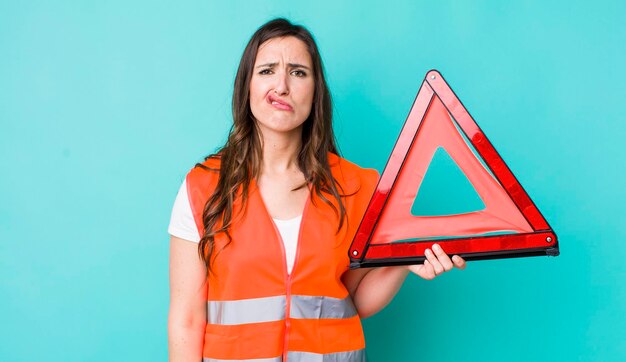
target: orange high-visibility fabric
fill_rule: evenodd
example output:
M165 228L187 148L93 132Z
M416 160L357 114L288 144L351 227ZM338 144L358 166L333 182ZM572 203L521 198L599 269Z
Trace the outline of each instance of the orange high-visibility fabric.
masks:
M204 341L203 356L216 359L251 359L264 358L281 355L283 351L282 344L276 343L276 335L283 336L285 331L285 325L284 321L276 321L262 323L235 325L223 325L207 324Z
M365 345L361 324L358 315L344 317L295 319L290 311L291 296L309 296L332 299L344 299L349 294L340 278L349 266L348 249L377 183L378 175L377 170L361 168L329 152L328 156L332 174L340 188L347 214L342 229L337 233L339 218L330 206L315 194L307 200L302 217L296 255L292 273L288 275L282 239L267 210L255 181L251 182L247 208L240 214L241 201L238 197L234 206L234 218L230 231L233 241L226 246L226 236L222 234L216 236L214 254L219 253L212 261L213 272L208 275L208 302L255 302L254 298L286 297L285 319L258 323L224 324L207 324L203 352L204 358L241 360L259 358L286 357L288 351L320 353L333 353L363 349ZM187 174L188 193L195 221L200 235L204 235L202 216L205 204L217 185L219 173L196 167ZM208 159L203 165L213 169L219 169L219 159ZM334 198L326 193L326 198L336 205Z
M365 347L365 342L359 317L354 315L349 322L343 322L340 328L336 325L336 320L332 319L321 319L313 321L308 319L295 319L291 320L291 331L289 343L290 350L301 351L312 351L318 353L332 353L345 350L348 351L361 349ZM310 327L315 322L315 328Z

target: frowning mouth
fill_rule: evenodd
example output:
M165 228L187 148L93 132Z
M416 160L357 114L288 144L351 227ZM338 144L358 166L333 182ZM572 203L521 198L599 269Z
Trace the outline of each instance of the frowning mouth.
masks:
M275 108L280 110L293 111L293 108L286 101L282 100L281 100L277 97L271 94L267 96L267 102Z

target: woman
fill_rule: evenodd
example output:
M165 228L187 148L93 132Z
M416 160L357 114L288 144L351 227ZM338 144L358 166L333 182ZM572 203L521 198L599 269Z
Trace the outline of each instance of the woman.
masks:
M424 265L348 270L348 248L377 183L378 175L375 170L363 169L337 156L331 120L331 99L326 84L319 52L311 34L305 28L277 18L257 29L244 51L235 80L233 100L234 124L227 141L220 151L190 171L177 196L169 229L171 235L170 272L169 352L171 361L250 361L363 361L365 344L360 319L375 314L391 301L410 271L428 280L454 267L465 268L465 261L456 255L450 259L436 243L427 253Z

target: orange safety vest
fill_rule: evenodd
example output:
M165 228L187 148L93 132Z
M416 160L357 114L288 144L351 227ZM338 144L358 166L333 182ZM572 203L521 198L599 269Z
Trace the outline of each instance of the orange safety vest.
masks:
M360 362L365 359L365 341L359 316L341 277L349 265L348 248L376 186L379 174L374 170L361 168L329 152L329 162L332 174L348 196L343 199L348 218L338 234L337 230L339 219L331 207L316 195L308 199L303 212L294 265L290 275L287 270L284 247L281 237L263 201L254 179L251 183L246 213L237 213L241 208L240 197L235 200L231 231L232 243L225 247L226 237L221 234L216 236L214 252L220 252L212 265L213 270L208 279L207 316L203 354L204 362L230 361L291 362L327 361ZM218 173L197 167L187 174L188 193L193 214L200 235L204 234L202 215L203 207L217 185ZM203 165L212 168L219 168L219 159L209 159ZM326 193L327 198L336 205L336 200Z

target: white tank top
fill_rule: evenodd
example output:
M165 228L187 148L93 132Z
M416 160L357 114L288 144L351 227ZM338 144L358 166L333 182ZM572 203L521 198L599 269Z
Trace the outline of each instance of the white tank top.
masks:
M288 268L288 272L291 273L295 259L296 252L297 248L297 243L301 221L302 215L286 220L273 219L275 224L280 232L284 245L287 264Z

